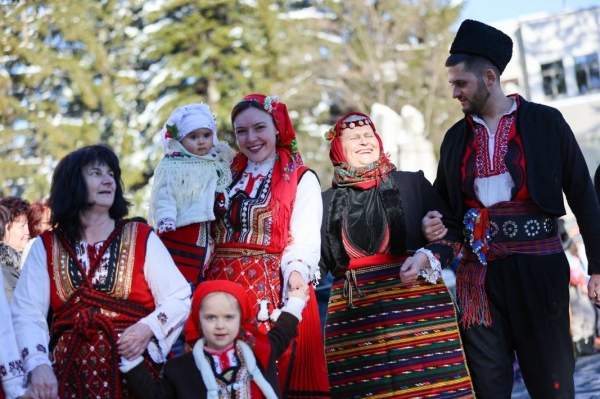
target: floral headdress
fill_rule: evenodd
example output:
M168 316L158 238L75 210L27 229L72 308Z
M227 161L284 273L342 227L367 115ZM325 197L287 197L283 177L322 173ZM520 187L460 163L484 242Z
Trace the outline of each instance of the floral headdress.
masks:
M330 141L330 158L334 167L333 186L344 187L350 186L361 189L368 189L378 185L383 177L395 170L395 166L392 164L384 150L382 141L376 129L374 124L368 115L358 112L350 112L338 119L336 123L325 135L326 140ZM366 167L356 168L350 166L344 152L341 137L343 129L353 129L360 126L370 126L376 137L379 144L380 155L378 160Z
M276 157L271 180L273 196L270 205L277 214L273 218L279 222L273 224L270 247L274 250L283 250L288 243L289 235L289 224L291 220L291 214L295 198L298 181L303 172L307 169L304 165L297 145L295 132L285 103L281 102L277 96L267 96L263 94L254 93L245 96L239 104L235 106L232 115L232 123L236 113L236 108L243 103L252 102L271 116L278 133L276 149ZM248 161L245 155L238 153L231 166L234 176L244 171Z
M296 137L296 133L294 129L285 103L281 102L278 96L274 95L270 95L266 96L262 94L251 94L244 97L243 101L255 101L268 113L272 116L275 125L279 133L277 145L280 147L288 148L292 154L298 153L298 147Z
M350 113L345 119L341 119L323 135L326 141L331 142L335 138L340 135L342 130L349 128L350 129L361 126L370 125L375 133L377 133L373 123L368 116L358 113ZM364 119L359 119L348 121L347 119L351 116L364 116Z
M243 98L242 102L246 102L250 101L255 102L266 112L270 114L278 131L277 144L278 149L282 150L288 155L282 158L282 152L278 150L278 157L284 162L283 167L283 178L287 180L295 169L304 164L299 151L296 137L296 133L294 129L285 103L281 102L278 96L254 93L248 95ZM287 157L287 160L282 159Z

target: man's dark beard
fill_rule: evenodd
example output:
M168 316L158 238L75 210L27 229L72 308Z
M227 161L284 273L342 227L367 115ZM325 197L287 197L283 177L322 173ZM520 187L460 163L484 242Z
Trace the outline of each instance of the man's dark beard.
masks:
M477 90L473 95L472 99L468 99L469 106L468 109L463 110L464 113L468 115L480 115L488 100L490 96L490 92L486 87L483 78L479 78L477 84Z

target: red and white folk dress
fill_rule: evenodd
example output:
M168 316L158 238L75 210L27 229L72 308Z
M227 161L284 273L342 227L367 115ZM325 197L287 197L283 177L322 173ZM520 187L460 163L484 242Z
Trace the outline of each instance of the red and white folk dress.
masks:
M140 321L149 326L154 336L147 349L150 358L155 362L163 362L189 313L189 286L174 264L165 247L147 225L133 222L119 222L107 240L92 244L81 241L73 245L57 233L49 231L34 241L24 259L24 268L13 298L13 316L17 338L27 373L42 364L51 364L49 355L51 351L61 399L89 397L109 399L130 397L118 369L119 357L116 346L119 334L127 327ZM52 325L49 330L46 320L50 308L52 312Z
M216 249L214 258L206 273L206 279L227 279L238 283L247 288L253 305L259 331L268 332L286 298L287 282L291 273L296 270L307 282L316 280L319 275L318 263L320 255L320 228L322 213L322 205L319 182L315 175L303 166L297 173L298 183L289 224L278 219L278 193L272 191L272 179L274 171L275 158L259 164L249 161L243 171L234 176L229 192L229 208L220 213L213 227ZM279 363L280 383L282 390L289 397L308 395L315 398L327 396L328 388L327 374L316 299L311 286L310 298L299 326L299 335L293 347L294 358L290 359L290 349ZM289 234L282 234L281 229L285 225L289 225ZM280 236L288 236L288 242L281 242Z

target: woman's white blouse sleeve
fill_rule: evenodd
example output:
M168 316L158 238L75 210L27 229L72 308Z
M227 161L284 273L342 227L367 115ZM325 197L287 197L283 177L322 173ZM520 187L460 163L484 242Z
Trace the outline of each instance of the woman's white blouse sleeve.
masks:
M11 311L3 289L0 293L0 323L0 374L2 385L4 392L8 398L15 398L21 396L25 393L25 374L22 360L18 349L12 322ZM3 287L3 274L0 272L0 287Z
M25 371L29 372L39 365L44 364L51 365L48 354L49 334L47 320L47 316L50 305L50 281L48 273L46 252L42 240L38 237L30 242L23 255L23 267L14 292L11 307L13 322L19 350L23 358Z
M323 209L320 185L315 174L309 171L303 175L298 184L292 213L290 226L291 238L282 255L281 266L284 280L283 285L284 298L287 298L287 283L292 270L300 273L306 282L318 281L320 277L319 266L321 239L320 232Z
M140 321L149 326L153 332L157 342L150 341L148 348L148 352L155 362L164 362L173 344L179 335L189 314L191 303L191 287L179 271L166 248L155 233L151 233L148 239L148 243L144 269L145 278L154 298L155 310Z

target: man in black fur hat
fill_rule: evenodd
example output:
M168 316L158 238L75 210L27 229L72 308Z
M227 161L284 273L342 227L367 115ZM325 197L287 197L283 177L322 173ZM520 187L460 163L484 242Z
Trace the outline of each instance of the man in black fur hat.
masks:
M465 116L448 130L443 141L435 186L456 217L464 221L465 248L457 273L457 293L464 347L478 398L510 398L513 381L513 360L516 352L529 393L535 398L574 398L573 374L574 359L569 328L569 268L557 232L557 218L565 214L563 192L576 216L586 247L591 277L589 285L590 296L598 305L600 290L600 209L585 161L570 128L558 110L527 101L518 95L505 96L500 85L500 76L512 56L512 40L502 32L478 21L466 20L460 26L446 62L453 97L460 102ZM423 228L428 238L440 238L446 233L443 224L432 214L423 219Z

